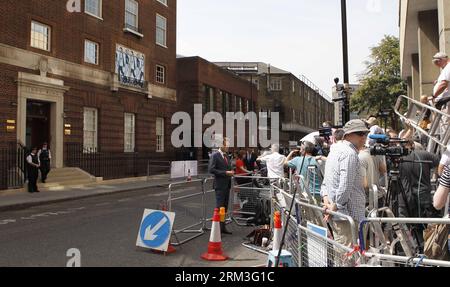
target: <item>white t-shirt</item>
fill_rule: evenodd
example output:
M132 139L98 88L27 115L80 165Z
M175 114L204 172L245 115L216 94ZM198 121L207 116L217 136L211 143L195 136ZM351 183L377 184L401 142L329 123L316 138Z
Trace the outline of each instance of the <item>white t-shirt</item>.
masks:
M446 65L446 66L441 72L436 85L435 84L433 91L433 95L436 92L438 87L442 81L447 81L448 83L447 89L435 99L437 100L450 96L450 63Z
M282 177L284 177L284 163L286 159L287 158L283 155L282 155L277 152L264 156L260 158L262 162L263 161L266 162L268 173L268 177L271 178L276 179Z
M446 166L450 165L450 151L447 149L442 155L440 162L440 165Z

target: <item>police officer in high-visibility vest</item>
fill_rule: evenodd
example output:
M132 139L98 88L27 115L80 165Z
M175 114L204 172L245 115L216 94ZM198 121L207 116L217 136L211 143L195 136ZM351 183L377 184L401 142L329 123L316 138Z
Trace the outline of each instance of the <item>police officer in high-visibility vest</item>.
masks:
M48 147L47 143L43 143L42 149L40 149L38 153L38 157L40 162L40 167L42 184L46 182L47 176L50 171L51 167L50 163L51 161L51 153Z
M32 193L36 192L40 192L39 191L37 187L37 181L39 173L39 169L40 165L39 159L37 155L37 150L39 150L36 147L32 148L31 153L27 156L26 161L27 161L28 179L28 192Z

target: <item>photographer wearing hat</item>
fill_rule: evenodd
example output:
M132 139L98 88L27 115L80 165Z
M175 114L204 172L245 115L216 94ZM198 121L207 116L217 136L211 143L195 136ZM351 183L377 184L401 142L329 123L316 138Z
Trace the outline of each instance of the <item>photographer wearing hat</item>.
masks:
M433 58L433 63L437 66L442 69L439 77L435 84L433 92L433 97L438 105L442 99L450 99L450 91L449 87L450 79L450 65L447 65L450 61L448 57L445 53L437 53Z
M365 219L365 194L358 155L359 150L364 147L369 131L365 122L361 120L350 120L344 127L344 141L334 144L328 157L321 192L325 207L327 209L351 216L355 220L356 228L361 221ZM352 242L352 233L350 224L341 218L333 217L331 223L335 240L340 243L347 246L351 246ZM326 216L327 221L330 216Z

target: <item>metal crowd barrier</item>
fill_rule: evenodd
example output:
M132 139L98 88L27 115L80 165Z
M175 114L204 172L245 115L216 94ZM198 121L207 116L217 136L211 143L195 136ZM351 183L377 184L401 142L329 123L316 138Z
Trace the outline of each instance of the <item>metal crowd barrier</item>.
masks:
M173 232L178 242L171 242L172 245L177 246L185 243L204 234L205 215L206 209L204 184L206 180L200 179L197 180L178 182L170 184L168 188L168 198L167 203L168 211L175 212L176 216L174 223ZM187 237L181 235L194 234ZM196 227L199 229L192 229Z
M176 241L170 243L175 246L181 245L202 235L211 228L212 217L215 206L215 191L213 187L213 182L214 178L210 177L203 179L197 179L189 181L183 181L171 183L168 188L167 210L176 213L172 235L173 234ZM227 222L231 221L228 217Z
M411 241L411 239L403 233L398 233L400 228L404 228L400 225L411 224L450 224L450 219L446 218L399 218L389 217L385 218L375 217L368 217L366 220L360 223L359 239L361 244L361 249L364 250L369 249L369 253L365 251L365 255L369 260L369 265L373 265L390 267L397 266L412 266L417 267L421 266L450 267L450 261L435 260L427 259L424 255L418 254L413 250L409 250L411 244L407 241ZM372 231L380 240L379 244L366 249L364 234L363 235L364 226L370 224L369 233L373 227L373 226L378 227L382 224L390 224L394 227L397 226L396 234L399 235L396 240L397 241L391 243L390 247L388 243L390 239L384 238L385 235L379 231ZM406 256L395 255L393 251L399 241L406 255ZM376 251L377 252L370 252L371 250Z
M299 267L344 267L355 266L358 262L362 262L364 259L358 251L357 228L353 219L349 216L330 211L324 211L324 209L318 206L305 202L299 195L295 200L293 213L289 219L289 225L286 234L284 249L290 251L293 256L293 262ZM314 231L308 223L312 223L326 230L327 226L323 220L323 214L329 214L348 222L351 227L353 248L345 246L330 238ZM279 198L274 194L272 198L272 218L275 211L281 211L283 222L286 222L286 218L288 214L288 209L293 199L293 196L278 186L272 185L274 193L279 193L286 200L285 204L281 203L275 198Z
M238 226L245 226L253 224L260 225L264 225L264 223L259 224L256 217L259 209L265 207L264 202L270 202L271 191L270 178L257 176L235 176L233 182L231 191L232 201L232 207L231 218ZM239 185L236 181L245 181Z

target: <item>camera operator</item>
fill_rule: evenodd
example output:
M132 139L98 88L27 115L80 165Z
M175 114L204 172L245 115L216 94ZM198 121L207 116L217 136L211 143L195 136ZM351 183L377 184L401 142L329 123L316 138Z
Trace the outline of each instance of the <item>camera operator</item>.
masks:
M400 175L400 179L404 189L410 214L408 211L402 196L399 196L399 217L419 217L430 218L439 217L439 212L435 210L432 204L431 188L431 173L432 169L437 168L440 160L439 156L423 150L416 150L415 148L414 141L409 140L405 147L412 151L409 155L402 158L402 161L399 166ZM425 227L421 225L417 226L420 244L423 245L423 239L422 232ZM431 163L423 163L423 161L428 161Z
M285 161L285 165L294 170L298 174L303 176L304 180L308 180L308 169L311 165L315 167L316 175L314 182L314 178L310 178L308 183L310 190L313 195L320 194L320 190L321 180L318 171L320 167L315 158L313 154L315 147L313 143L307 142L303 142L300 150L293 150L288 156ZM299 174L300 170L302 172Z
M407 156L405 156L399 166L400 173L400 177L408 199L408 204L412 213L409 217L433 217L437 214L433 207L432 209L431 186L431 173L432 169L437 168L440 161L439 156L423 150L416 150L414 146L414 141L409 140L405 147L413 151ZM407 215L404 204L402 205L402 199L400 196L400 215L406 217ZM428 161L431 163L421 163L421 161Z

